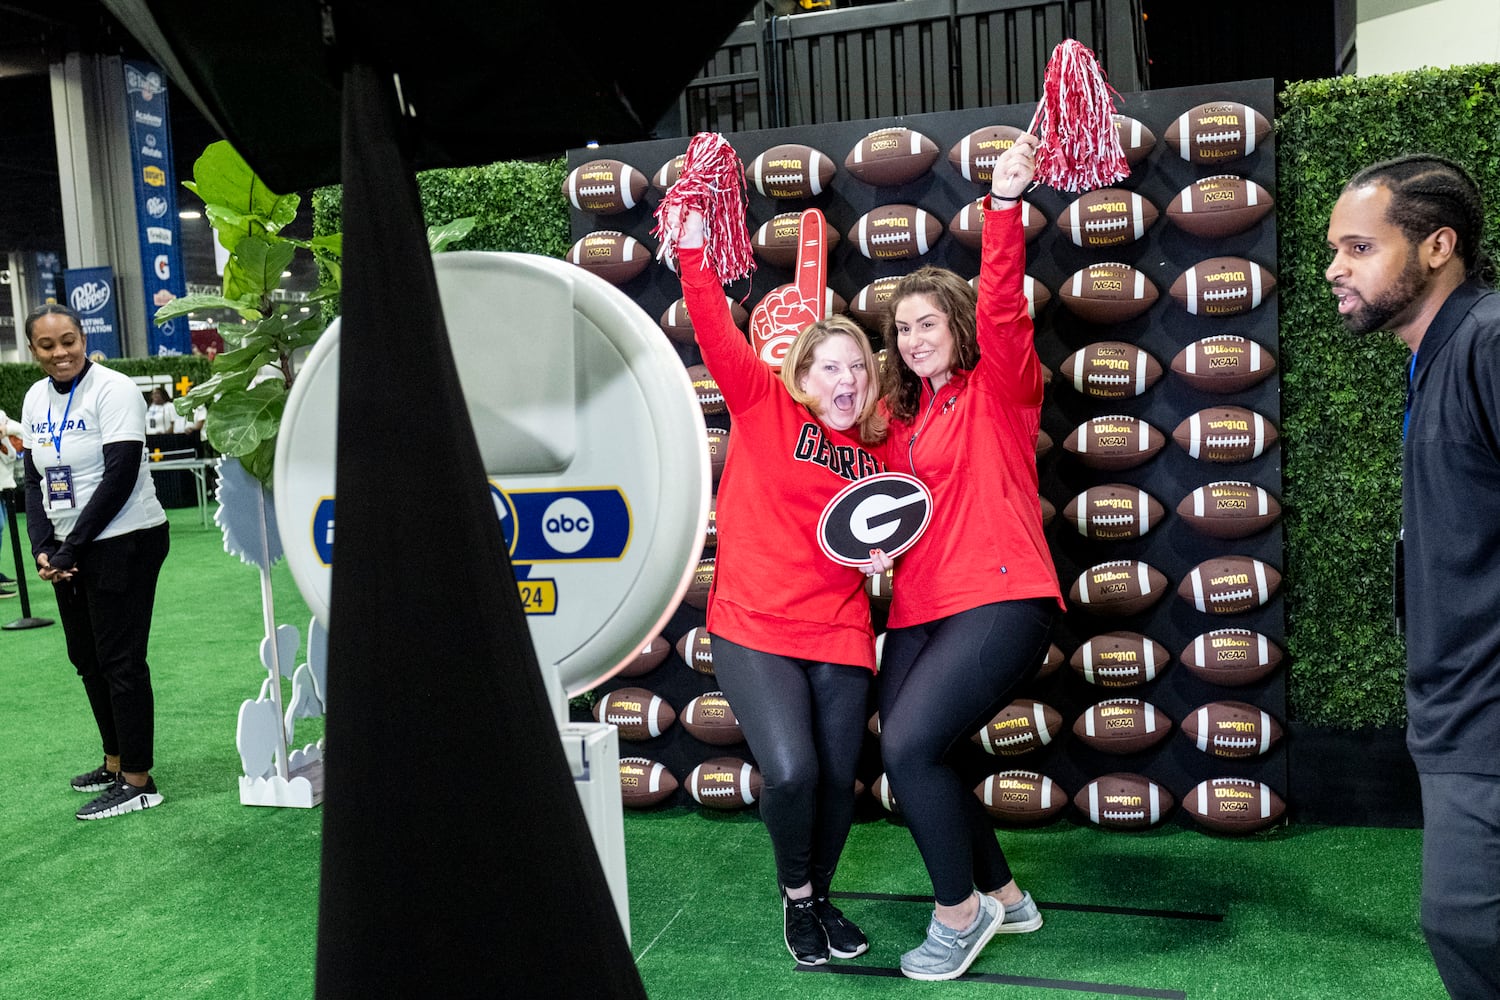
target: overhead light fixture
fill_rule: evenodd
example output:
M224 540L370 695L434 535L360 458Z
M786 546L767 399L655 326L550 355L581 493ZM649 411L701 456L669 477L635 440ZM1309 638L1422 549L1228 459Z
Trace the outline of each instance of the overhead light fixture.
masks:
M202 218L202 213L199 211L191 209L184 209L179 212L179 218L185 220L197 219Z

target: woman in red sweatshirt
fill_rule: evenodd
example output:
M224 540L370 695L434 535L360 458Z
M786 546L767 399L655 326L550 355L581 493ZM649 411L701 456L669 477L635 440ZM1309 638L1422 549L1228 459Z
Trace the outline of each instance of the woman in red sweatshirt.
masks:
M881 401L890 423L883 455L890 469L918 476L933 493L933 521L897 565L879 680L882 756L887 775L934 885L935 909L924 944L901 957L902 971L924 981L961 976L993 934L1032 931L1043 923L1031 896L1018 888L995 837L993 824L966 783L944 762L950 749L982 726L1041 664L1062 594L1042 528L1035 453L1044 389L1023 288L1025 253L1019 201L1034 173L1035 136L1022 135L997 163L984 215L982 260L977 299L969 283L944 268L924 267L904 277L891 295L887 345L894 345L894 378Z
M829 901L830 884L852 822L855 769L864 734L868 692L875 665L873 633L861 569L839 565L824 555L817 541L818 520L828 501L851 482L883 470L874 450L884 438L875 362L868 340L856 324L840 316L813 323L798 335L776 375L733 324L719 279L704 265L702 214L686 211L676 247L683 291L704 364L719 385L734 425L717 495L717 555L706 625L713 642L715 672L764 778L760 810L771 839L782 893L786 945L798 963L812 965L860 955L869 947L864 934Z

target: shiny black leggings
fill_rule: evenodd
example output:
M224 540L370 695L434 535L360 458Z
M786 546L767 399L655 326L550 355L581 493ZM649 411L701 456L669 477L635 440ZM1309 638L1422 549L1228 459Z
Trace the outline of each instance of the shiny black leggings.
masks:
M861 667L796 659L757 651L716 636L712 637L715 675L740 724L764 782L759 809L772 843L779 880L784 887L797 888L810 881L819 893L828 891L853 820L856 766L864 736L871 671Z
M989 604L918 626L891 630L886 635L879 679L882 758L891 790L927 868L938 904L960 905L976 888L989 893L1012 880L1011 871L996 838L993 822L972 790L948 761L951 750L978 730L1015 695L1016 689L1033 675L1043 661L1057 604L1041 598Z

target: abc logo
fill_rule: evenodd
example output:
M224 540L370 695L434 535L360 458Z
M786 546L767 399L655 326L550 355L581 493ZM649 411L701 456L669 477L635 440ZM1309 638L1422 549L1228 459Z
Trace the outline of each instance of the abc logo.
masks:
M594 531L595 518L589 507L575 497L563 497L555 501L546 508L542 520L543 535L548 545L559 553L570 554L581 550L589 543Z

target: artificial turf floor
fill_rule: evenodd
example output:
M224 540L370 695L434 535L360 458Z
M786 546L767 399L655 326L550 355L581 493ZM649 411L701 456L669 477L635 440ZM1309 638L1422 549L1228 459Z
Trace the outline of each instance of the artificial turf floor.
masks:
M780 915L768 839L756 813L713 813L677 808L625 815L632 953L653 1000L764 998L909 997L941 993L945 1000L980 998L1163 997L1292 1000L1444 997L1417 924L1420 830L1290 826L1243 838L1217 837L1174 824L1139 833L1109 833L1064 820L1038 830L1000 832L1020 881L1040 902L1046 923L1038 933L995 938L964 980L938 985L911 982L894 973L900 952L919 944L930 910L920 858L901 823L869 811L855 824L835 887L841 907L869 933L872 949L859 959L798 972L780 939ZM0 777L0 997L21 1000L311 997L316 943L320 811L240 806L234 733L240 701L254 697L265 674L256 658L263 618L257 572L224 553L220 533L186 508L172 511L173 541L158 595L151 654L157 699L157 782L166 800L159 809L86 824L72 817L87 796L69 790L68 778L97 764L97 741L80 686L66 661L60 626L0 631ZM283 565L273 573L277 621L306 629L308 613ZM32 616L56 617L49 587L30 586ZM0 600L0 624L21 617L19 599ZM321 735L320 719L299 725L297 745ZM504 962L506 942L475 962ZM0 569L14 577L8 536Z

